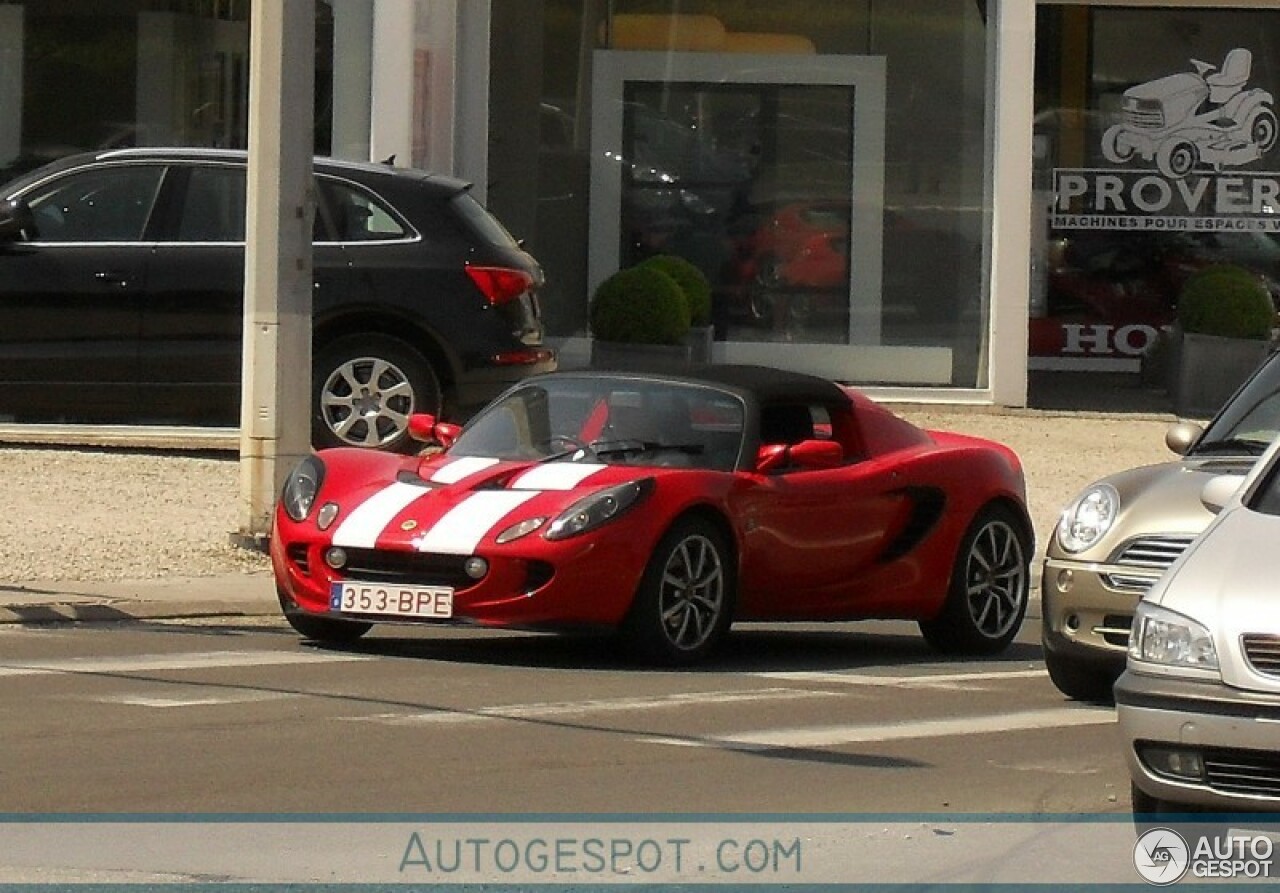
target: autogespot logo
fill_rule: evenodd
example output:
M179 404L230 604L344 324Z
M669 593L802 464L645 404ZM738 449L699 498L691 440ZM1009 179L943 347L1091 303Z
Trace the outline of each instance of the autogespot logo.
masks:
M1162 886L1176 883L1187 873L1190 863L1190 851L1186 840L1177 832L1167 828L1155 828L1146 832L1139 837L1135 845L1133 855L1135 867L1141 876L1149 883Z

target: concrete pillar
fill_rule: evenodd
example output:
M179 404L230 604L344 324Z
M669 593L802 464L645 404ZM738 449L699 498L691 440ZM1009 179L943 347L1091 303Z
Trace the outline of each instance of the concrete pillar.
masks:
M240 449L241 539L263 539L270 533L273 504L290 468L310 451L311 361L312 221L314 213L312 178L315 0L278 0L253 4L250 33L249 148L243 371Z
M372 126L370 152L372 159L381 161L394 156L396 165L402 167L411 165L412 148L413 86L415 27L415 6L413 0L373 0L373 40L377 50L372 61Z
M24 6L0 5L0 167L17 158L21 151L23 85Z

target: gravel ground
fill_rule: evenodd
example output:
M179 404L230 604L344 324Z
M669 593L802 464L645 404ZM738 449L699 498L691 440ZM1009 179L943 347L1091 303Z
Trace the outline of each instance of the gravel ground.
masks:
M0 479L6 483L8 509L0 518L0 562L10 582L139 580L170 576L187 577L267 569L264 555L230 545L230 533L238 528L239 480L236 459L113 450L89 451L0 447ZM1008 444L1021 455L1027 476L1029 500L1041 550L1063 504L1088 482L1116 470L1172 459L1162 440L1170 420L1147 416L1109 417L982 409L909 409L899 411L916 424L988 437Z

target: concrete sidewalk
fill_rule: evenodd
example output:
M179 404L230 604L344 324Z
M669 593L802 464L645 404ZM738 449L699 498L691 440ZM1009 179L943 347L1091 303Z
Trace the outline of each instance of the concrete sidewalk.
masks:
M270 571L246 573L234 573L203 577L174 577L122 582L37 582L26 584L0 584L0 623L39 623L132 621L188 618L278 616L280 612Z

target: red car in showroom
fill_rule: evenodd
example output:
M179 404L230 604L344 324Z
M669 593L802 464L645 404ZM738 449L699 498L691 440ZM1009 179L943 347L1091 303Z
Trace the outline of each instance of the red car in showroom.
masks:
M685 375L583 371L536 376L504 393L463 428L416 415L414 432L436 443L416 458L343 447L308 456L289 476L275 515L271 554L281 607L293 628L308 638L335 643L355 640L377 623L415 625L457 621L493 627L612 630L651 663L687 664L713 651L734 621L915 619L932 647L947 653L993 654L1012 642L1026 611L1033 538L1020 459L1004 445L968 436L919 429L855 391L816 377L759 367L713 366Z

